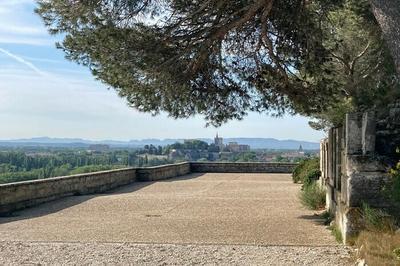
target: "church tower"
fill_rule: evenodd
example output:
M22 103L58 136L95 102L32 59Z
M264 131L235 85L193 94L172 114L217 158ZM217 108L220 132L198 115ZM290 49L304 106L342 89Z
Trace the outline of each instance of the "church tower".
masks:
M218 148L219 146L220 151L222 151L224 147L223 142L223 138L221 138L217 135L219 134L217 133L215 138L214 139L214 143Z
M298 153L300 154L304 154L304 151L302 145L300 145L299 148Z

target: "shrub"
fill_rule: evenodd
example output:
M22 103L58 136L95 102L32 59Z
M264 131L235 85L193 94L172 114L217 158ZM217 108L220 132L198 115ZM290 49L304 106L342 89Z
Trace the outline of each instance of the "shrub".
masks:
M389 182L387 182L384 188L384 192L386 196L389 200L390 205L387 209L388 213L393 217L394 224L395 222L398 227L400 226L400 162L398 162L394 168L390 170L389 175L390 177ZM400 153L398 149L396 153Z
M331 223L334 219L334 214L328 210L324 211L321 215L320 213L320 217L324 220L324 225L330 225Z
M391 216L383 210L379 209L372 208L368 205L364 203L362 205L362 216L366 230L370 231L381 232L387 232L391 233L395 231L396 225L395 227L395 222L392 216Z
M321 174L321 172L319 168L317 169L310 169L310 170L305 176L304 181L303 179L303 184L306 185L311 184L309 183L314 182L320 178Z
M87 165L85 166L79 167L72 170L69 174L73 175L76 174L90 173L93 172L104 171L114 169L122 168L125 166L109 165Z
M391 209L390 213L396 218L400 221L400 161L394 168L390 170L390 178L389 182L385 185L384 192L387 197L388 197L391 204Z
M300 193L300 200L303 205L308 208L312 210L319 210L324 208L325 207L326 199L326 190L321 187L314 181L306 185L304 185Z
M295 183L299 183L308 184L315 180L316 180L320 177L321 173L319 167L319 160L318 158L314 158L312 159L307 159L300 162L296 167L293 172L292 176L293 180Z
M6 173L0 174L0 184L4 183L19 182L23 181L39 179L41 175L41 170L39 169L35 169L27 172L25 172L19 171L21 172L16 172Z

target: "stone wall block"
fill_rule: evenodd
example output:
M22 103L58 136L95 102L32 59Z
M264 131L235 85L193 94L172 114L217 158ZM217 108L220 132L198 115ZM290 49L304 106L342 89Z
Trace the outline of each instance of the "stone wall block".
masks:
M346 127L346 148L345 153L350 155L355 154L362 154L362 137L361 139L362 133L362 113L348 113L350 114L346 114L346 119L345 123Z
M341 192L340 190L341 196L341 202L339 204L349 205L348 204L348 196L350 191L349 188L349 183L348 176L346 175L342 175L341 182Z
M340 208L340 213L342 213L341 218L342 237L345 244L353 244L354 241L360 230L363 228L364 224L361 210L357 207L355 208L342 206L341 210Z
M366 155L373 154L375 151L376 129L376 119L375 112L370 111L372 112L366 112L363 114L362 123L362 146L363 154Z
M191 167L190 168L190 163L186 162L186 163L175 164L159 166L154 167L140 168L137 169L137 175L138 181L146 182L163 180L165 179L172 178L177 176L184 175L190 173Z
M393 106L389 111L389 121L388 121L391 125L396 126L400 126L400 108L397 106Z
M297 164L293 163L231 163L209 162L191 162L191 172L200 172L229 173L292 173Z
M374 207L379 207L386 206L386 201L382 192L382 190L388 179L388 175L384 173L378 172L366 172L362 173L354 173L348 177L348 198L347 207L358 207L362 206L362 203L366 203Z
M347 156L346 161L345 170L346 168L346 174L349 176L354 173L361 172L384 172L384 173L388 171L387 166L386 166L375 158L370 156L360 155L353 155L351 156Z

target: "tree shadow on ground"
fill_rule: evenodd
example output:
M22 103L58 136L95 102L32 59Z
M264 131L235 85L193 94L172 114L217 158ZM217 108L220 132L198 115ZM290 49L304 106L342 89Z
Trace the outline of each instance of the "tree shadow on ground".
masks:
M300 219L308 220L312 221L314 224L322 226L327 226L326 223L326 219L317 214L312 214L314 215L302 215L297 218Z
M41 204L5 215L0 217L0 225L17 221L36 218L48 215L59 212L63 210L85 202L94 198L108 196L108 195L125 194L133 193L153 184L157 182L177 182L185 180L195 179L205 174L191 173L193 174L184 175L169 179L157 181L143 182L135 182L131 184L120 187L104 192L92 194L84 195L74 195L68 196Z

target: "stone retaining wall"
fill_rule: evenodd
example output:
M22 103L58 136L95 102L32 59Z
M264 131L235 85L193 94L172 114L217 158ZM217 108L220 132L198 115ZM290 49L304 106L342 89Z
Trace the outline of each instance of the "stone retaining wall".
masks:
M321 184L325 186L327 191L326 201L328 210L335 215L335 221L336 225L340 230L345 243L349 243L358 233L363 227L360 209L363 203L365 203L375 208L387 207L387 202L382 192L382 190L388 179L388 169L390 167L382 162L382 155L375 150L376 146L376 119L374 111L364 113L351 113L346 115L346 119L343 127L329 129L329 137L321 142L320 157L321 173Z
M215 172L269 173L291 173L296 164L284 163L208 163L187 162L175 164L144 168L131 168L91 173L52 178L20 182L0 185L0 215L6 215L18 210L33 206L67 196L100 193L125 185L138 181L146 182L163 180L195 172Z
M152 167L142 168L138 168L137 171L137 175L138 181L146 182L149 181L157 181L171 178L183 175L189 174L191 171L190 163L188 162L184 162L186 163L182 163L166 165Z
M136 181L136 169L132 168L123 169L83 174L52 178L4 184L0 185L0 214L7 214L17 210L37 205L46 202L68 196L75 195L80 195L104 192L111 189L131 183Z
M230 173L292 173L294 169L297 164L293 163L277 163L251 162L249 163L245 162L229 163L217 162L191 162L191 172L199 172Z

